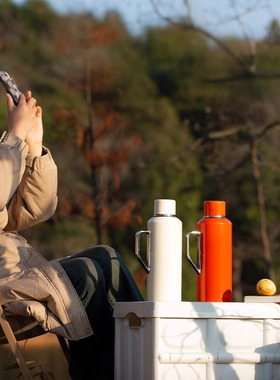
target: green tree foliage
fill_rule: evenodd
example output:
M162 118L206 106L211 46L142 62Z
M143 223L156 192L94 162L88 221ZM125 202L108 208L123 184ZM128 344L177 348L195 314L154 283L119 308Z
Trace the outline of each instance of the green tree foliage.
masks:
M124 254L140 285L145 282L145 275L134 256L134 234L141 229L146 229L147 220L153 215L153 201L158 198L171 198L177 201L177 214L183 223L185 233L196 228L196 223L203 215L203 201L207 199L222 199L227 201L227 214L233 223L235 288L240 290L237 297L254 292L254 284L274 266L278 276L279 222L279 156L278 151L279 131L279 79L271 80L268 74L259 79L243 75L241 67L222 49L194 30L190 32L172 25L161 28L150 28L140 37L132 37L117 13L109 13L102 20L89 13L58 15L45 1L31 0L16 6L12 1L0 0L0 67L13 75L23 91L31 89L44 109L45 143L51 148L59 169L59 205L55 215L49 222L24 232L29 241L50 259L73 253L100 242L112 245ZM266 40L258 43L258 72L267 74L279 71L280 55L276 45L278 41L277 22L272 22ZM185 260L183 255L184 298L195 299L195 275ZM223 41L245 59L247 42L239 39ZM3 130L7 122L3 95L0 110ZM268 236L272 258L272 263L263 244ZM263 201L265 219L259 210Z
M271 23L268 29L267 35L266 37L266 41L271 44L278 44L279 46L280 40L280 27L279 23L275 18Z

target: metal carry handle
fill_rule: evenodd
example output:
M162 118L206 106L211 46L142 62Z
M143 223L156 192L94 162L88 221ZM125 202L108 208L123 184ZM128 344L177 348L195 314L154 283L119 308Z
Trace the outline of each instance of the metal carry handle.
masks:
M149 275L150 271L150 231L149 231L141 230L143 231L138 231L135 235L135 254L137 258L145 270ZM147 235L147 251L146 255L147 261L147 265L144 261L141 256L140 244L141 234L143 234L143 233Z
M197 274L201 274L201 251L200 246L201 232L197 231L192 231L186 234L187 259L191 264L197 273ZM191 257L190 252L189 239L190 241L190 235L196 235L197 237L197 264L194 263Z

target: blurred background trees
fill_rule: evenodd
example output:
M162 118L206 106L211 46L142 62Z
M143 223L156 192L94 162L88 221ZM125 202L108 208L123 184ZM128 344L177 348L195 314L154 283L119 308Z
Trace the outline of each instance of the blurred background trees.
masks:
M152 216L154 198L169 198L177 200L177 216L182 220L185 233L196 228L196 223L203 215L203 201L209 199L224 199L227 204L227 216L233 222L234 300L241 300L245 294L255 294L255 285L261 277L269 277L279 282L279 206L280 160L278 152L280 133L279 105L280 53L279 23L273 19L263 40L249 42L248 38L217 38L198 27L190 17L179 22L167 22L164 26L147 28L141 36L132 36L117 13L109 12L103 20L89 13L59 15L44 1L27 1L22 5L15 5L12 1L0 0L0 68L10 73L23 91L30 88L44 109L45 143L51 150L59 168L59 206L52 220L23 233L30 243L49 259L71 254L95 244L111 244L122 253L144 293L145 274L134 256L134 233L141 229L146 229L147 220ZM196 277L183 256L184 300L195 300ZM1 89L0 113L3 131L6 127L6 108L3 89Z

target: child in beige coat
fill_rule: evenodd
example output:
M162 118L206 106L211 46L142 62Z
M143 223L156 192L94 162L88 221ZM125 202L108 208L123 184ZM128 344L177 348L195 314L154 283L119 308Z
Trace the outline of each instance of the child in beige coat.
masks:
M11 96L7 94L8 122L8 131L4 132L0 140L0 298L6 313L33 317L43 329L65 337L69 342L71 360L69 370L72 379L105 380L114 380L114 327L113 310L115 302L143 300L120 254L110 247L106 246L93 247L75 255L62 259L48 262L21 237L18 232L48 219L54 213L57 203L57 169L50 152L43 144L43 133L42 110L29 90L26 95L21 95L18 107L14 106Z

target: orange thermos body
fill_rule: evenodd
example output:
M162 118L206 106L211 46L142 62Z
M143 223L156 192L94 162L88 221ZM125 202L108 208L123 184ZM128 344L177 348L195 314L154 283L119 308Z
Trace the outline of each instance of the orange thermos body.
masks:
M187 257L190 262L198 274L197 279L197 295L198 301L213 302L230 302L232 299L232 223L226 217L226 205L224 201L204 201L204 216L197 224L197 230L186 234L187 242ZM198 244L197 263L195 264L191 258L189 244L189 237L193 234L198 236Z

